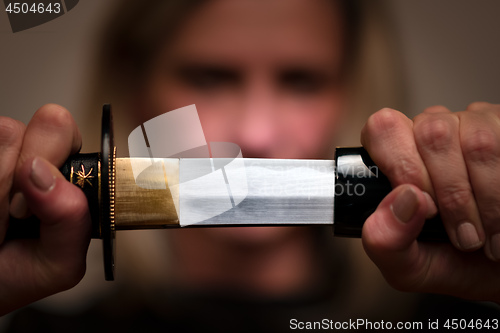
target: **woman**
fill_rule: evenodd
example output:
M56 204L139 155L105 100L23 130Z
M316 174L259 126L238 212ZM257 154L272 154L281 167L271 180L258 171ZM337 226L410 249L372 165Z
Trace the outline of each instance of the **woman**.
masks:
M109 57L113 69L108 76L124 85L117 89L128 94L123 103L133 107L136 122L141 123L158 114L189 104L196 103L207 141L229 141L239 144L245 157L304 158L329 158L344 120L353 116L349 112L352 100L347 89L360 65L357 56L363 50L358 42L363 36L356 21L361 16L350 1L221 1L162 2L153 13L145 6L135 9L133 17L151 18L127 33L142 46L134 48L118 39L117 47L122 57ZM495 282L498 276L495 202L499 199L479 175L484 172L492 175L488 182L496 182L498 130L495 121L499 106L472 104L469 111L453 114L441 107L429 108L413 122L397 111L384 109L370 117L363 131L362 142L381 169L391 180L395 188L366 223L363 238L366 251L392 285L403 290L449 294L466 298L497 301L500 294ZM327 247L316 245L321 236L311 229L281 228L250 228L234 230L180 230L169 234L175 262L173 281L198 296L209 294L208 300L226 310L230 303L240 317L260 306L292 297L293 311L285 306L271 307L285 317L292 313L302 315L305 304L313 304L307 318L327 314L335 306L337 318L348 318L338 313L352 296L337 288L345 283L353 289L360 284L349 284L350 272L325 272L333 262L347 270L342 257L325 255ZM76 127L65 111L56 106L46 106L39 111L25 131L11 120L5 120L14 134L2 141L9 164L6 173L18 164L10 210L12 215L22 215L23 199L48 227L31 259L24 256L17 260L27 263L19 279L3 276L9 304L2 304L2 310L7 311L77 283L83 272L87 238L82 236L88 228L88 213L80 194L57 177L57 168L69 154L79 148L81 140ZM453 245L419 244L415 239L425 218L436 213L437 203ZM5 263L16 253L27 250L21 243L6 242L1 255ZM45 143L39 147L39 136L58 144L57 150ZM185 316L190 307L181 307L182 324L191 327ZM327 295L327 305L321 309L314 307L323 301L318 295ZM117 109L127 110L123 104L113 101ZM178 323L169 312L167 323ZM221 303L211 301L226 293ZM181 299L189 299L189 293L181 293ZM170 21L164 15L175 13ZM156 39L151 31L160 33Z

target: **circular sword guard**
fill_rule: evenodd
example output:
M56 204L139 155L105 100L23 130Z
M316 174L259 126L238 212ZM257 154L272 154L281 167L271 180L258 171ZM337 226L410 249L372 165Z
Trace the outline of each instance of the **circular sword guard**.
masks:
M115 239L115 222L114 218L115 192L115 167L116 149L114 145L113 126L113 122L110 104L103 105L102 122L101 160L101 176L100 221L101 235L103 242L103 252L105 279L109 281L114 280Z

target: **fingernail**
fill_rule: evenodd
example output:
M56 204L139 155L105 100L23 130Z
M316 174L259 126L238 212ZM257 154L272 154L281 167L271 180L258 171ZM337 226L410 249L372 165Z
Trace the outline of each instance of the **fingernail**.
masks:
M498 233L490 237L490 244L489 244L491 256L493 257L492 259L496 261L500 261L500 233Z
M459 225L457 229L457 239L459 247L463 250L473 250L478 248L483 244L480 240L476 229L474 225L468 222L466 222Z
M23 194L19 192L16 192L12 198L10 205L9 212L11 216L18 219L22 219L28 215L28 209L27 204L25 198Z
M32 163L31 175L30 176L33 183L39 190L46 192L50 191L54 186L55 182L55 178L51 172L50 168L44 160L38 158L35 158Z
M410 187L406 187L395 199L391 206L393 213L397 219L404 223L409 222L416 212L418 208L418 199L416 194L414 190Z

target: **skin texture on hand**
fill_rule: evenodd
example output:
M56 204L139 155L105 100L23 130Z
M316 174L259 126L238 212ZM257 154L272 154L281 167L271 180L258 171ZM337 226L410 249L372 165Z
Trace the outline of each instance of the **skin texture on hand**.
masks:
M377 265L390 284L401 290L447 294L469 299L480 300L500 301L500 288L498 281L500 274L500 172L500 106L486 103L472 103L466 111L453 113L441 106L430 107L412 121L396 110L384 109L371 116L362 132L362 142L374 161L388 177L395 188L384 200L373 215L367 220L363 229L363 242L366 252ZM451 240L451 244L420 243L415 240L426 218L436 212L435 203Z
M26 127L17 121L4 117L0 118L0 153L3 162L0 166L0 260L0 314L4 314L29 303L76 285L84 275L86 254L90 238L91 223L85 196L78 188L65 180L58 170L69 155L77 152L82 144L80 134L73 119L67 110L59 106L48 104L39 109ZM41 222L39 239L4 240L10 215L21 217L31 214L38 217Z

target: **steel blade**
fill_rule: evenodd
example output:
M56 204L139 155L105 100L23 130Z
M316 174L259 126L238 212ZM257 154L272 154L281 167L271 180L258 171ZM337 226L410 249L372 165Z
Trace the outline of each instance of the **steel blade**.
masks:
M333 160L250 159L236 158L234 159L180 159L179 170L179 218L181 226L207 225L272 225L333 224L335 165Z

